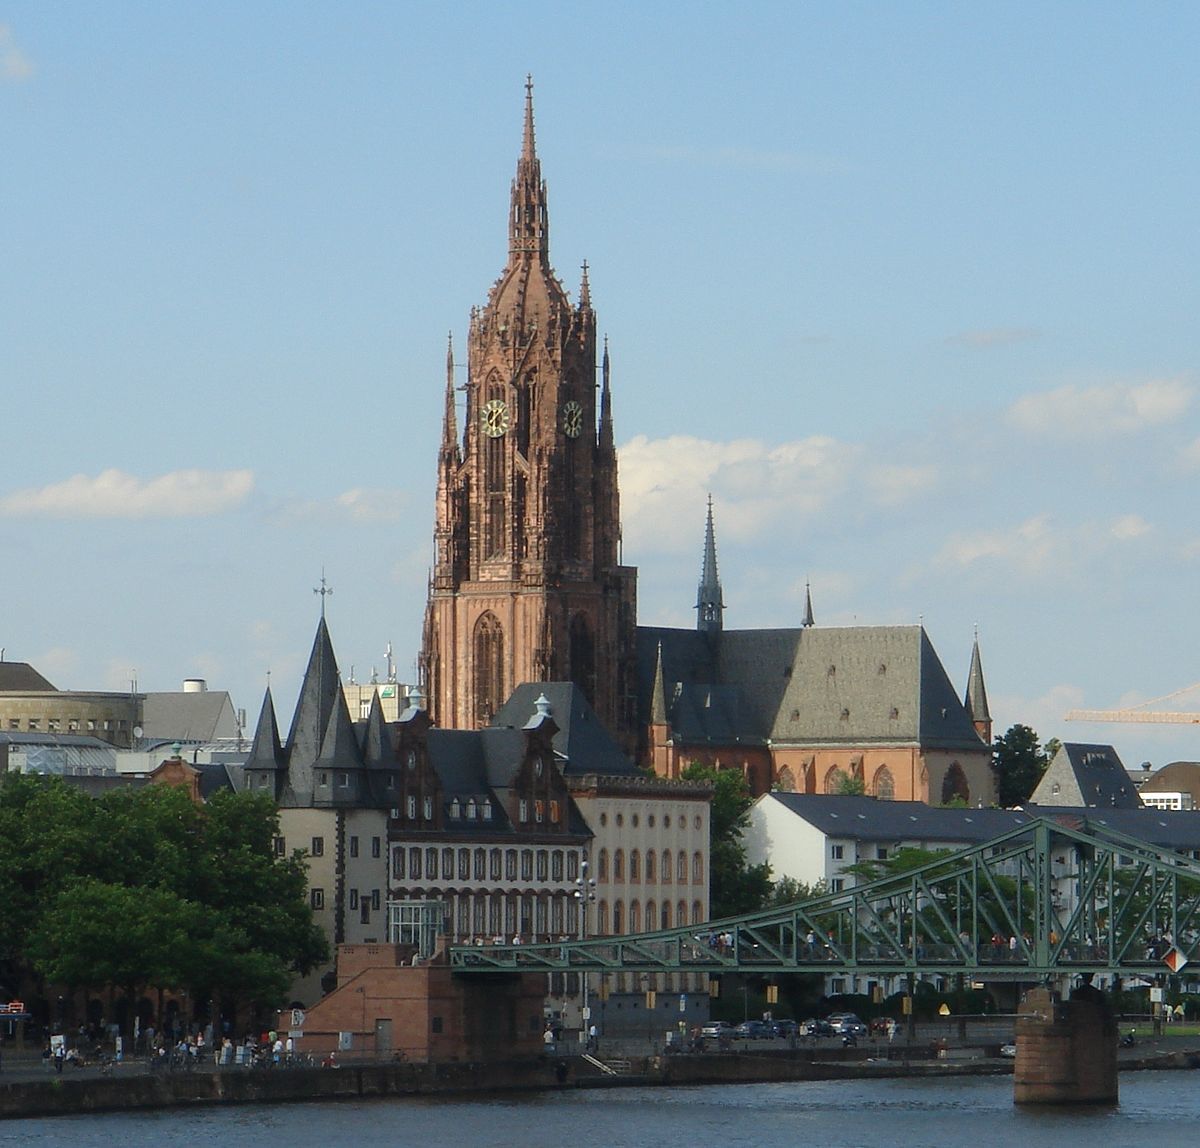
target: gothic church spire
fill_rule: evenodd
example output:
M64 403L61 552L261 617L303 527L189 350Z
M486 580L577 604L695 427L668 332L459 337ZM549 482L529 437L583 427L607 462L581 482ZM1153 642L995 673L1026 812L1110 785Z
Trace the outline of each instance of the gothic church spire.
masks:
M701 579L699 584L696 608L698 612L698 631L715 636L721 632L724 606L717 565L712 497L709 493L708 499L705 540Z

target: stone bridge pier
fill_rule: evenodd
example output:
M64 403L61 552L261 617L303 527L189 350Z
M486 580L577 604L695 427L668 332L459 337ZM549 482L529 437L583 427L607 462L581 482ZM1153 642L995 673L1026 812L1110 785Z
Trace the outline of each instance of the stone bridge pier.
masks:
M1021 1000L1016 1025L1016 1058L1014 1068L1014 1101L1018 1104L1118 1104L1117 1025L1102 993L1088 985L1074 992L1071 999L1063 1002L1048 987L1029 990Z

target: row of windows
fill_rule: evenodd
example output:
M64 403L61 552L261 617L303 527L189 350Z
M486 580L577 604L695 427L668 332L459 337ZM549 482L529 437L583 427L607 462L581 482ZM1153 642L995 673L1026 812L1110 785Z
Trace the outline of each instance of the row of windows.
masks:
M682 814L677 815L673 818L671 814L662 814L662 827L669 829L674 824L681 829L686 827L686 816ZM624 813L615 813L615 823L617 827L624 827ZM649 828L656 828L656 815L652 813L647 815L647 824ZM696 830L700 830L704 824L701 815L695 815L693 824ZM631 826L637 829L640 825L640 815L635 813L631 815ZM602 812L599 819L600 824L603 828L608 825L608 812Z
M552 895L479 893L452 895L447 905L447 926L455 940L489 939L504 943L514 937L529 941L548 941L557 936L576 933L579 925L578 902L567 893ZM689 904L683 900L659 903L651 899L643 903L635 899L629 902L601 900L597 903L595 921L589 920L588 935L613 935L672 928L689 925ZM690 924L698 924L706 920L702 902L694 899L690 906Z
M519 799L519 823L528 824L530 820L530 810L532 805L534 823L541 824L548 819L551 824L558 824L560 817L560 803L555 800L548 801L536 800L531 803L525 799Z
M315 836L311 838L309 853L313 857L324 857L325 840L323 836ZM371 857L377 859L382 856L382 838L374 835L370 840ZM348 850L350 858L357 858L360 854L360 839L356 836L351 836L348 841ZM280 835L274 839L274 852L279 856L286 855L286 839Z
M89 719L82 721L78 718L66 718L65 723L65 730L69 732L78 732L86 728L87 732L106 731L127 731L130 723L124 719ZM49 718L31 717L26 720L26 728L28 732L39 732L44 727L47 732L61 732L64 728L64 719L53 717ZM7 719L7 728L11 731L21 731L21 718L11 717Z
M603 882L607 881L636 883L644 880L649 883L657 882L671 883L673 876L676 883L687 884L689 879L688 855L683 849L674 854L669 850L662 850L661 855L653 851L647 851L644 856L636 849L628 851L628 870L625 851L621 849L614 850L610 863L608 849L600 849L597 858L597 880ZM703 854L697 850L691 857L691 883L703 884L705 880Z
M450 818L456 820L464 817L468 820L474 820L478 818L484 820L491 820L493 811L490 802L485 799L477 802L474 797L469 798L464 804L456 796L450 803L449 814Z
M431 880L552 881L575 880L579 873L579 854L558 849L504 849L398 846L392 852L392 875L394 880Z
M350 858L356 858L359 856L359 838L356 836L350 836L348 844ZM371 837L371 857L377 859L381 857L381 838L377 836Z
M382 904L381 890L377 889L360 891L352 888L349 892L349 907L351 911L360 911L362 923L370 923L370 912L379 912ZM325 906L325 892L323 888L311 888L310 893L310 904L312 909L321 911Z

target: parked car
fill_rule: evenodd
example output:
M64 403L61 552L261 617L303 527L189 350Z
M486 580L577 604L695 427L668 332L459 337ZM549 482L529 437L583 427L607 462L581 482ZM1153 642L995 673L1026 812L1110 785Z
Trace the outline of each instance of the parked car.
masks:
M809 1019L801 1026L803 1035L814 1037L833 1036L833 1031L831 1026L828 1021L820 1019Z
M797 1035L799 1026L796 1021L789 1019L779 1019L771 1022L772 1036L787 1038Z
M1005 1043L1000 1046L1000 1056L1007 1058L1015 1058L1016 1054L1016 1043Z
M712 1020L703 1025L701 1029L701 1036L707 1038L719 1038L723 1036L732 1036L734 1032L734 1027L729 1022L722 1020Z
M737 1026L734 1030L734 1036L739 1039L770 1039L773 1035L770 1023L760 1020L747 1020Z
M867 1035L867 1025L854 1013L836 1013L829 1016L829 1024L834 1035L862 1037Z

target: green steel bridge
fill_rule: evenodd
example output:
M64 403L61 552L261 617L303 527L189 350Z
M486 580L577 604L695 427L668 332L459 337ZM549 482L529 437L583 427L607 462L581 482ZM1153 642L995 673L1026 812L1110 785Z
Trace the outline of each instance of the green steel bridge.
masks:
M506 972L686 972L719 974L851 973L871 977L962 975L973 980L1034 981L1071 973L1106 973L1116 977L1159 977L1200 958L1200 861L1088 824L1082 810L1077 828L1042 818L979 845L940 856L921 867L823 896L737 918L647 933L522 945L453 946L448 950L451 967L461 975Z

